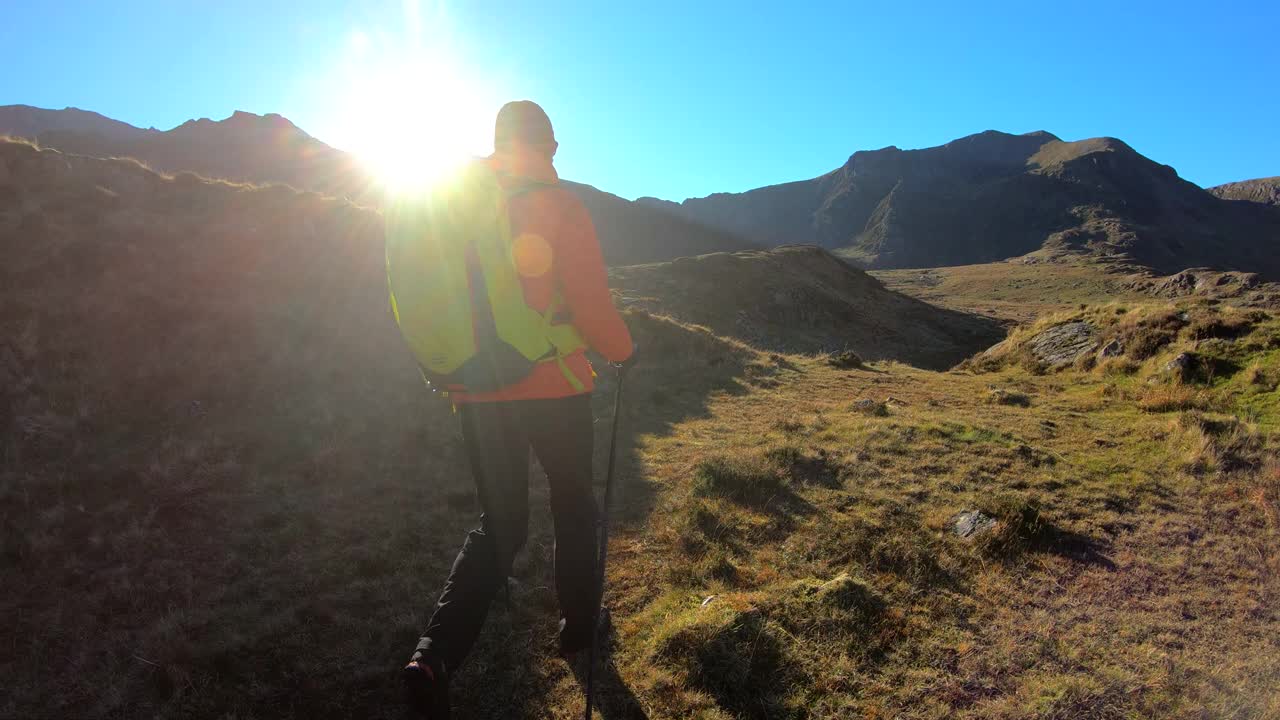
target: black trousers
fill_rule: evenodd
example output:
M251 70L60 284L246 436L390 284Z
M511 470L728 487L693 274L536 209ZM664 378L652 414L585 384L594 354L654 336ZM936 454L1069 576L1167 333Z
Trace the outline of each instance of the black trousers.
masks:
M462 430L482 510L480 527L468 533L417 649L442 661L449 672L460 666L480 632L492 600L505 583L517 551L526 543L529 512L528 499L529 453L531 447L548 476L555 537L554 562L555 587L566 628L594 627L599 600L595 577L597 508L592 489L593 419L589 393L558 399L466 404L459 408Z

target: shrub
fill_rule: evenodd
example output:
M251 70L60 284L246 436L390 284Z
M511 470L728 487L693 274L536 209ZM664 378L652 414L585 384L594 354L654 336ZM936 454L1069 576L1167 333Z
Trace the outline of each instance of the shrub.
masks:
M1137 360L1144 360L1154 356L1161 348L1176 340L1176 331L1155 327L1138 327L1125 344L1131 357Z
M1219 314L1215 314L1195 319L1186 330L1191 338L1199 340L1214 338L1227 339L1233 339L1241 337L1249 333L1257 322L1257 317L1251 314L1226 316Z

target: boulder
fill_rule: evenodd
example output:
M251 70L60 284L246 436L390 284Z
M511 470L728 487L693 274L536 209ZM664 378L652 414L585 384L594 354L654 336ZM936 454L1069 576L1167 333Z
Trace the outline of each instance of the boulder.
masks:
M1199 359L1194 353L1186 352L1182 352L1165 364L1163 368L1164 372L1174 375L1184 380L1190 379L1198 367Z
M1029 342L1029 349L1036 359L1052 367L1059 367L1072 363L1078 358L1094 350L1097 346L1096 330L1092 324L1085 321L1074 321L1052 327L1040 333Z
M969 510L957 514L951 520L953 532L960 537L968 538L992 528L996 525L996 519L978 510Z

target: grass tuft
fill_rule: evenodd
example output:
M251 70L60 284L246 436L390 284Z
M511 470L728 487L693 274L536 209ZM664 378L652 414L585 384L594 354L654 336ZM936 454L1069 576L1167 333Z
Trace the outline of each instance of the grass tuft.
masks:
M1179 382L1153 384L1143 389L1138 395L1137 406L1144 411L1154 413L1162 413L1192 410L1208 410L1211 406L1211 397L1207 392Z
M989 391L987 398L988 403L1008 406L1025 407L1031 407L1031 399L1029 395L1023 392L996 388Z
M865 367L863 359L856 353L852 351L847 350L840 352L831 354L826 361L828 365L838 369L861 369Z
M724 455L713 456L700 461L695 468L693 482L694 492L699 495L725 497L742 503L755 504L765 502L785 489L785 474L775 458L770 458L768 454L743 454L730 456Z
M688 683L714 696L720 705L740 716L754 718L776 717L781 710L777 695L787 676L784 648L779 631L759 608L735 609L727 599L718 598L709 603L692 607L662 620L651 645L654 659L683 671Z
M1041 548L1049 544L1053 537L1052 526L1043 520L1041 504L1036 499L1016 494L1000 494L978 503L980 510L998 521L993 529L975 536L975 542L981 553L992 558L1010 559L1029 549Z

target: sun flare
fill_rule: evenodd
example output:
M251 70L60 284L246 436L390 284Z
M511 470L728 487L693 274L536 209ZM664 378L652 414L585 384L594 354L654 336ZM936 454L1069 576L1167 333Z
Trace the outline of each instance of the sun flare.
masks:
M350 147L381 186L390 191L400 191L425 186L437 180L470 158L486 154L491 146L493 109L485 97L482 88L445 64L438 62L400 62L369 73L351 84L347 107Z

